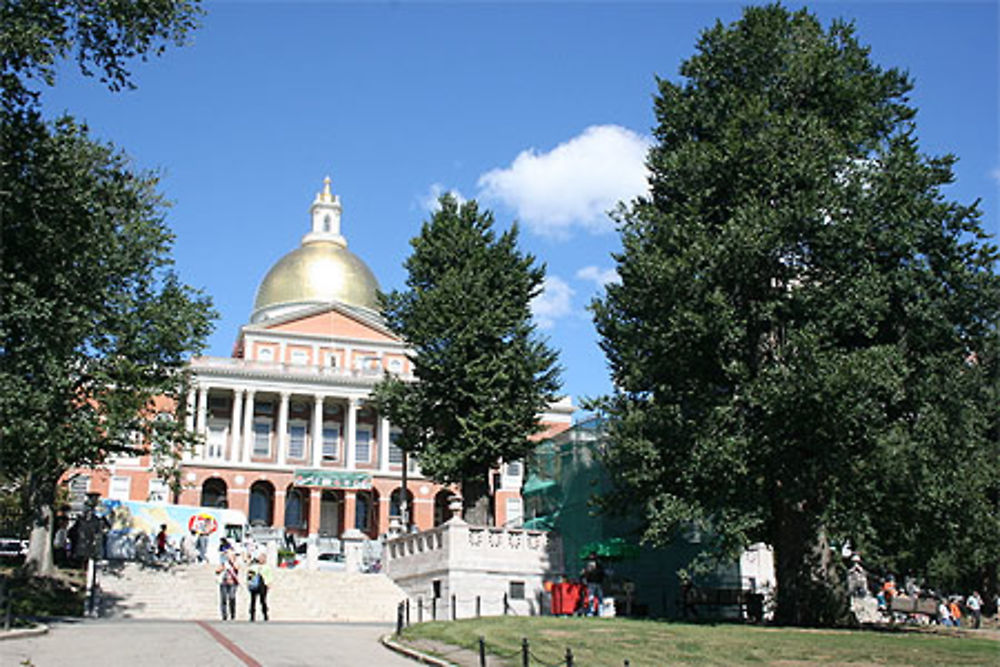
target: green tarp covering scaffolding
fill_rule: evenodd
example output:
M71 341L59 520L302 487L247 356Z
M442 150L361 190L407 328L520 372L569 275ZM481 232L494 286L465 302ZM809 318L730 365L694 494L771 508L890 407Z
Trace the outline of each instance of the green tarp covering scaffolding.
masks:
M608 489L609 480L602 462L602 453L608 445L600 419L592 419L577 424L568 430L540 443L526 461L527 475L522 490L525 506L525 527L555 531L563 538L564 574L571 579L578 576L589 553L594 552L604 560L611 573L611 589L627 581L635 583L636 608L654 616L679 616L680 582L676 574L703 548L698 539L679 537L671 546L655 549L639 545L638 525L635 518L599 514L593 501L595 496ZM636 513L642 505L642 499L636 499Z

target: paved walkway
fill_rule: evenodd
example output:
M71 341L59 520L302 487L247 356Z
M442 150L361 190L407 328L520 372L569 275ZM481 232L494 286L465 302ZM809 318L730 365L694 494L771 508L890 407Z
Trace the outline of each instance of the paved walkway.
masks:
M144 667L177 667L181 665L197 665L201 667L306 667L310 666L341 667L362 665L376 667L412 667L415 663L383 647L377 640L394 629L390 625L368 624L210 622L198 621L125 621L89 620L52 623L47 634L34 637L0 641L0 666L29 664L35 667L62 667L69 664L98 666L137 665Z

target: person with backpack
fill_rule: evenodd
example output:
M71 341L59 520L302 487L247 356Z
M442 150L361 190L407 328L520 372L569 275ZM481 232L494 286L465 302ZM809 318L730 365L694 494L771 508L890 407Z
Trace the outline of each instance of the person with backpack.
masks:
M239 567L236 554L233 550L227 550L222 563L216 570L219 577L220 605L222 620L235 620L236 600L236 593L239 583Z
M250 597L249 617L251 622L255 620L256 604L259 597L264 622L269 620L269 612L267 600L268 591L273 579L273 571L267 563L266 554L261 553L251 563L248 569L248 579L247 584Z

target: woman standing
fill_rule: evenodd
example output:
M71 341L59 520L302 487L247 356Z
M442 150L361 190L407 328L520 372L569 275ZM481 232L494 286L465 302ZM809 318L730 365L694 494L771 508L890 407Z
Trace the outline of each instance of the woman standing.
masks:
M248 571L248 589L250 593L250 607L249 614L251 622L255 620L256 603L259 596L264 621L269 620L268 613L267 594L273 579L273 571L267 563L266 555L262 553L250 564Z
M222 620L235 620L236 596L239 578L239 568L235 551L227 549L223 556L223 562L216 570L219 576L220 606Z

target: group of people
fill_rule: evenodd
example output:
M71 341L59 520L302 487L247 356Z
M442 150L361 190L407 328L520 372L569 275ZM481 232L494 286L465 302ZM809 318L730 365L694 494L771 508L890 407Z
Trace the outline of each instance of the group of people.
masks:
M191 529L190 535L183 535L177 544L172 544L167 532L167 524L161 524L159 532L154 537L153 543L155 559L159 562L173 561L178 562L207 562L208 536ZM137 541L144 541L145 535L141 533L136 537ZM137 547L136 552L142 553L143 549Z
M962 596L955 595L949 596L937 595L936 620L938 624L947 627L963 627L963 617L971 628L976 629L981 628L983 601L982 597L978 590L973 592L963 600ZM924 593L913 578L907 577L902 591L898 591L894 576L890 574L885 579L876 596L880 610L887 611L890 607L893 598L902 594L911 597L921 597ZM997 604L1000 605L1000 597Z
M258 599L264 622L269 620L268 592L273 582L274 575L271 566L267 564L266 553L257 554L251 549L245 549L242 559L240 553L225 537L220 541L219 562L216 570L220 594L220 608L222 620L236 620L236 594L240 584L241 560L246 564L246 585L250 596L249 619L255 622Z

